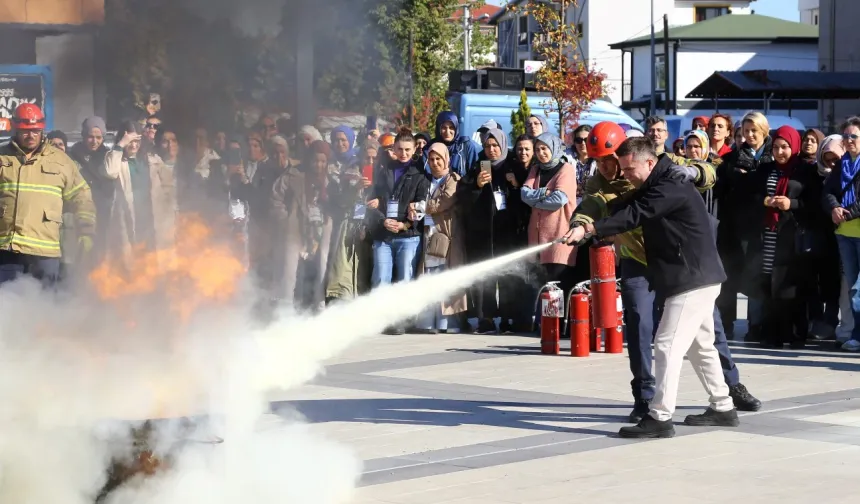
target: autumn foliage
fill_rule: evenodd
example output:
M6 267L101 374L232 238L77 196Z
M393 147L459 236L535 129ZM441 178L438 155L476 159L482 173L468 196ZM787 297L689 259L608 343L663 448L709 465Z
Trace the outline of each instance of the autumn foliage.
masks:
M549 93L552 97L544 103L547 114L554 112L558 113L562 124L569 126L574 125L591 102L605 95L605 74L590 66L582 60L578 46L579 34L575 25L564 23L566 13L574 11L579 7L579 0L558 0L552 3L535 0L530 0L523 9L535 19L541 30L533 39L533 47L538 59L546 62L536 75L536 86L539 91Z

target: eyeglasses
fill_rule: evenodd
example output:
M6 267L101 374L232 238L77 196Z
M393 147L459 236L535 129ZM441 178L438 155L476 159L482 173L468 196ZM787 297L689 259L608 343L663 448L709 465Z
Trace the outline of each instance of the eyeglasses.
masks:
M147 122L145 125L145 128L148 129L153 129L157 130L159 128L160 124L156 123L151 123Z
M843 134L842 136L843 140L856 140L860 138L860 135L856 134Z
M587 141L587 137L577 137L574 139L574 143L579 144L583 144Z
M651 128L647 130L647 133L656 134L663 133L667 132L667 130L662 128Z

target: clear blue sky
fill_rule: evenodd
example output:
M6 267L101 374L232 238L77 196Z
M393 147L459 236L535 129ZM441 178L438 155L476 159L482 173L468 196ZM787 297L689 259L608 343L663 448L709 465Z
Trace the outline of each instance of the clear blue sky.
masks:
M799 21L798 0L755 0L750 6L759 14L795 21ZM506 0L487 0L489 4L502 5L507 4Z

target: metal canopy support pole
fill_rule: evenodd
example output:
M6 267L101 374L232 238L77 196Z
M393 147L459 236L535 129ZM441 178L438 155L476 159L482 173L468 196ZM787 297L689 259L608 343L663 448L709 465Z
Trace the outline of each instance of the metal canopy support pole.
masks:
M651 0L650 4L651 20L651 37L650 41L651 55L651 79L650 102L650 106L649 115L653 115L656 114L656 64L655 41L654 16L654 0Z

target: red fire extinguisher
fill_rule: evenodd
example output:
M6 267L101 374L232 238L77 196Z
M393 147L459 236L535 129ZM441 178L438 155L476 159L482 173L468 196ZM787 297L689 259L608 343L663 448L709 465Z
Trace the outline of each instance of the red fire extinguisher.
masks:
M608 353L618 354L623 353L623 306L620 292L616 292L616 325L613 327L604 329L603 333L604 333L605 352Z
M541 305L541 354L547 354L558 355L560 352L560 320L564 318L564 295L563 290L558 287L558 282L549 282L540 290L538 298Z
M616 292L615 257L614 249L611 244L601 242L592 246L589 251L591 275L591 282L593 327L600 329L616 328L617 323Z
M569 311L572 321L570 332L571 348L571 355L574 357L588 357L590 354L590 344L589 339L591 326L590 321L590 297L587 288L583 287L585 283L577 285L571 292L569 300Z

